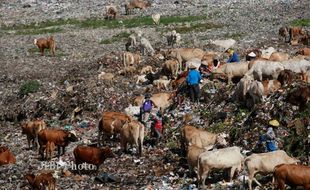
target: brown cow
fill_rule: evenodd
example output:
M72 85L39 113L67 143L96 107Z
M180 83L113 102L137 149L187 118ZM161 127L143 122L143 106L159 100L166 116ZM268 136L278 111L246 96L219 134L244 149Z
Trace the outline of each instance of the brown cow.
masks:
M289 30L290 40L291 42L297 40L298 43L298 39L295 38L299 37L299 35L303 35L305 34L302 28L300 27L291 27Z
M125 4L125 9L127 16L134 8L138 8L143 10L152 5L151 4L150 2L146 2L139 0L131 0L130 2Z
M42 173L37 175L31 174L27 174L24 176L32 188L37 190L41 190L45 189L50 190L55 190L56 188L56 180L51 173Z
M294 72L290 70L285 69L285 70L280 71L280 72L277 79L281 84L282 86L287 84L291 84L293 80L294 76Z
M281 86L281 83L277 80L264 80L263 82L262 80L263 90L263 95L266 96L267 96L278 90Z
M288 60L290 56L286 53L280 52L273 52L269 58L269 61L279 61L279 62Z
M116 112L103 112L103 113L98 125L98 144L100 147L102 140L103 142L103 135L113 136L119 134L123 125L127 122L131 121L131 117L125 114L126 113Z
M80 169L79 165L86 162L86 163L95 165L97 171L102 163L108 158L114 158L115 156L112 151L109 147L102 148L87 146L77 146L73 151L76 163L76 167L78 168L78 172L80 173Z
M37 120L35 121L30 121L26 123L21 126L22 128L22 134L26 134L27 136L27 138L29 149L31 148L30 145L32 140L32 143L33 147L39 147L38 138L38 133L42 130L46 128L46 125L44 121L42 120Z
M56 44L54 39L52 35L51 37L50 37L46 39L44 38L34 39L34 44L37 45L40 50L42 56L44 55L44 51L45 49L49 49L51 54L54 56L55 56L55 54Z
M123 55L123 63L125 68L129 66L134 66L138 65L141 61L141 57L139 53L140 52L134 53L128 52L124 52Z
M106 9L106 18L109 19L116 19L117 12L117 8L114 6L107 6Z
M275 167L274 172L274 178L277 185L277 189L281 190L285 190L285 184L289 185L292 188L299 186L301 186L306 190L310 190L310 166L299 165L293 164L280 164Z
M304 47L306 48L301 48L297 53L301 55L308 56L310 56L310 48Z
M187 147L189 144L194 145L195 145L200 148L210 147L216 144L224 146L228 145L227 144L227 143L224 136L221 134L217 134L211 133L202 129L199 129L189 125L185 125L181 130L181 136L182 134L181 143L181 148L184 153L186 152Z
M296 105L298 105L300 110L302 111L302 110L306 109L308 104L310 100L310 85L305 85L307 86L300 86L297 88L288 93L286 100L290 103Z
M128 143L132 145L135 144L138 148L139 152L139 156L142 156L143 143L144 137L144 125L137 121L133 120L129 123L126 123L122 128L120 133L121 141L121 147L123 148L124 152L127 152L127 145Z
M58 151L58 158L65 153L65 147L71 142L75 142L79 139L72 133L61 129L42 129L38 134L38 139L40 147L39 150L39 154L40 154L42 159L44 159L44 154L47 144L49 141L54 143L57 147ZM61 153L61 148L62 150L62 154Z
M162 68L163 73L167 74L166 75L171 77L172 78L176 78L179 71L180 67L178 60L174 59L175 60L168 60L163 63Z
M0 166L2 165L11 164L15 164L16 162L16 160L14 156L11 152L7 147L3 146L4 147L0 147Z

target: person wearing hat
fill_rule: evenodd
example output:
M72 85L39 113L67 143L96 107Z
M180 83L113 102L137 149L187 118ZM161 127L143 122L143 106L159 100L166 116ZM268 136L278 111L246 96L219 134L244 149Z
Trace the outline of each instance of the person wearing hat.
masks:
M195 67L192 63L189 67L190 70L187 76L186 81L188 85L189 93L191 101L195 101L199 102L200 89L199 88L199 83L201 79L201 75L200 75L199 71L196 70L196 65Z
M227 51L225 52L229 54L229 60L228 58L227 63L236 62L240 62L239 56L238 56L236 52L233 51L235 50L228 48L230 49L225 50Z
M275 141L276 137L275 135L274 128L279 126L279 122L278 121L274 119L274 120L269 121L267 130L266 135L266 147L268 152L274 151L278 149L277 148Z
M256 54L254 52L250 52L250 53L246 55L246 61L251 61L255 59L256 59Z

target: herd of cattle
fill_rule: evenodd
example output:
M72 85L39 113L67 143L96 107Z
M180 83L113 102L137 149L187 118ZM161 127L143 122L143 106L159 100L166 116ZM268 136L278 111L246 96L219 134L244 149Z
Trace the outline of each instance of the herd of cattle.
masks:
M248 174L248 185L251 190L253 179L258 185L262 185L255 178L255 173L268 174L272 173L278 189L285 189L285 184L292 186L303 186L305 190L310 190L310 167L296 164L298 160L289 156L282 150L267 153L253 154L247 157L243 155L240 147L227 147L226 136L222 134L216 134L188 125L186 125L180 129L181 135L181 148L186 154L191 173L197 170L198 182L205 189L205 182L211 170L216 169L230 169L230 181L234 176L236 171L240 171L244 168ZM254 60L237 63L227 63L221 62L219 67L210 71L214 74L224 76L228 79L228 84L232 84L232 79L236 77L242 78L237 84L233 95L234 99L242 103L246 102L250 107L256 103L265 101L266 97L282 87L291 83L295 80L304 80L304 85L289 94L288 99L291 103L299 105L303 110L310 99L310 89L309 85L310 79L310 48L299 49L295 57L283 52L277 52L273 47L261 51L257 49L249 50L257 55ZM196 64L198 69L202 64L212 68L215 60L222 56L222 52L207 52L199 48L178 48L156 51L152 46L150 41L140 32L129 36L128 41L125 46L127 51L122 53L123 69L117 74L133 75L142 64L142 56L149 56L162 62L162 67L158 70L149 65L143 65L138 75L135 76L137 85L151 84L159 90L167 90L164 92L154 93L151 98L157 109L164 113L173 103L178 95L178 89L186 84L187 69L190 64ZM143 143L145 134L147 130L143 124L138 121L136 117L144 100L144 96L139 96L134 99L133 103L122 112L103 112L98 125L98 147L79 145L72 151L77 165L84 163L92 164L98 167L108 158L115 158L114 154L110 147L101 148L102 144L107 140L107 136L119 136L122 151L127 152L127 144L136 145L138 149L138 156L143 156ZM26 134L29 148L37 148L42 160L49 160L53 158L53 152L57 146L58 158L65 153L65 149L69 143L78 141L77 136L72 132L60 129L48 128L44 120L35 120L22 124L22 134ZM26 174L25 178L34 189L55 189L57 180L49 173L35 174ZM279 33L285 40L289 39L292 45L299 43L299 39L309 39L309 35L298 27L286 28L280 28ZM42 56L45 48L50 49L51 53L55 56L55 40L51 37L47 39L35 39L33 43L39 47ZM12 152L5 146L0 146L0 165L15 164L16 160ZM128 15L134 8L146 9L150 4L142 1L134 0L124 6ZM181 36L175 31L171 31L166 36L169 47L180 46ZM107 81L111 84L116 74L112 73L102 72L97 79ZM107 11L107 18L116 19L117 9L112 6L108 6ZM155 24L159 24L160 14L152 15Z

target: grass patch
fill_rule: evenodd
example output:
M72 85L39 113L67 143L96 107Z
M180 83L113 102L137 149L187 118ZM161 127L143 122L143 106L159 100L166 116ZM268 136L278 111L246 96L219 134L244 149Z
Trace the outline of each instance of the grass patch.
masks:
M239 39L245 35L242 33L227 33L223 36L226 38Z
M111 37L113 38L109 38L107 39L101 40L100 44L112 44L114 42L118 42L128 38L130 35L130 33L126 32L122 32L113 36Z
M52 27L54 28L50 28L36 29L31 29L23 30L19 30L14 34L19 35L36 35L40 34L53 33L58 33L63 31L63 29L58 27Z
M174 28L177 32L182 34L192 32L190 31L195 31L200 32L210 29L216 28L220 28L224 26L220 25L219 25L212 23L194 23L196 24L192 24L189 26L183 26Z
M34 47L29 49L28 48L28 53L33 56L35 56L33 55L37 56L41 55L39 49L40 48ZM56 45L56 49L55 56L58 57L68 56L69 55L65 53L62 49L57 47L57 43ZM50 53L49 49L45 49L44 52L44 56L52 57L51 53Z
M33 93L38 91L40 87L40 83L36 80L29 80L31 81L27 81L22 84L20 88L19 94L22 96L27 95L30 93Z
M80 23L80 21L75 19L58 19L53 21L49 20L39 23L34 22L26 25L25 24L21 24L12 26L2 27L3 30L25 30L30 29L34 30L35 29L39 29L51 27L57 26L68 25L75 25L79 23Z
M310 19L297 19L299 20L294 20L292 23L293 26L310 26Z

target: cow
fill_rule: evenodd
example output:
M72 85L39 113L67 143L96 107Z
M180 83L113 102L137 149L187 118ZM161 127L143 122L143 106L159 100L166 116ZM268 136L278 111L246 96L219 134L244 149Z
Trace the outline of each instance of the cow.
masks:
M310 101L310 86L308 85L304 85L306 86L300 86L287 93L286 101L292 104L299 106L299 108L301 111L306 109L309 101Z
M118 12L116 6L106 6L106 18L109 19L116 19L116 16Z
M170 92L164 92L153 94L151 98L150 98L154 103L155 104L154 106L158 108L162 111L166 110L173 102L173 101L176 96L176 92L174 91Z
M277 79L281 84L281 86L288 85L292 83L293 81L294 76L294 72L290 70L286 69L282 70L279 74Z
M45 49L49 49L51 54L54 56L55 56L56 44L54 39L53 36L51 36L46 39L44 38L34 39L34 45L37 45L41 53L41 57L42 56L44 55L44 51Z
M141 51L142 55L146 55L147 53L147 52L151 54L151 56L153 56L155 52L155 51L151 44L149 40L144 37L141 37L140 42L140 48L141 46L140 53Z
M24 176L28 182L29 184L33 189L40 190L46 189L47 190L55 190L56 188L56 180L51 173L41 173L36 175L32 174L27 174Z
M131 34L128 38L128 39L125 45L126 51L130 52L129 51L129 47L132 46L134 50L135 49L136 51L137 42L135 34Z
M115 136L120 133L122 126L127 122L131 121L132 118L124 113L118 112L104 112L103 111L102 116L99 121L98 128L98 144L100 147L102 140L103 142L103 135L114 136Z
M154 87L155 85L157 89L163 89L168 90L170 82L171 82L171 79L167 80L168 79L157 79L159 80L154 80L153 83Z
M267 59L267 61L270 57L272 53L276 52L275 48L271 47L268 48L261 51L262 53L260 57L260 58Z
M152 66L146 66L142 68L140 72L140 74L144 74L153 73Z
M284 42L289 42L290 38L289 40L290 36L289 31L289 27L285 26L280 28L278 33L279 35L279 40L284 40Z
M283 66L282 62L278 62L263 60L256 60L254 65L250 68L246 74L255 79L262 81L263 77L263 76L272 77L273 79L277 79L280 72L285 69L284 64Z
M161 14L159 13L155 14L153 14L151 15L153 22L155 25L159 25Z
M236 88L233 94L233 99L239 102L244 102L245 100L246 94L248 91L253 80L253 78L252 78L247 75L245 75L237 84Z
M131 13L131 11L135 8L141 9L143 10L152 5L151 4L150 2L146 2L139 0L131 0L130 2L125 4L125 11L127 15Z
M299 35L303 35L305 34L302 28L300 27L291 27L289 30L290 40L291 42L295 40L296 40L297 37L301 36ZM297 40L298 41L298 38Z
M288 60L290 56L286 53L280 52L274 52L270 55L269 60L270 61L277 61L279 62Z
M197 168L199 155L204 152L209 150L213 148L213 146L202 148L199 147L195 145L191 145L191 143L188 147L187 154L187 161L189 166L190 174L193 174L195 168Z
M226 146L227 144L224 135L220 134L216 134L208 132L202 129L195 128L194 126L186 125L182 128L181 129L181 148L184 153L185 153L188 145L190 144L195 145L200 148L208 147L216 145Z
M22 134L26 134L27 136L28 146L30 150L31 147L31 141L34 148L35 147L39 148L38 137L38 133L42 130L46 128L46 123L42 120L38 120L34 121L30 121L23 124L22 123L21 129L22 127Z
M38 134L38 141L40 146L39 150L39 154L40 154L42 159L44 159L44 153L48 142L52 142L57 146L58 154L58 159L61 155L65 154L65 148L70 142L74 142L78 141L78 138L71 132L60 129L49 129L48 128L41 130Z
M301 55L308 56L310 56L310 48L304 47L306 48L303 48L299 49L297 53Z
M168 60L163 63L162 68L162 72L166 74L166 75L171 77L172 78L176 78L178 73L180 70L180 66L177 60L175 59L171 60Z
M139 53L124 52L123 55L123 64L125 68L129 66L135 66L139 64L141 60L141 57Z
M198 160L198 182L200 186L200 183L204 189L205 187L205 181L209 174L212 169L230 169L230 181L231 181L233 177L236 170L241 171L241 169L244 158L240 152L240 148L235 146L234 147L230 147L211 151L207 151L200 154Z
M285 190L285 184L289 185L292 189L298 186L302 186L305 190L310 190L310 166L299 165L293 164L279 164L281 165L277 165L274 169L273 176L275 180L275 184L277 184L276 188L280 190Z
M166 54L166 58L175 58L178 60L180 67L181 72L183 70L183 66L182 65L184 61L184 64L187 60L188 61L193 58L197 58L201 60L205 53L202 49L196 48L178 48L176 49L167 50L169 51Z
M139 122L135 120L130 121L132 122L126 123L124 124L121 130L120 135L121 143L121 147L122 147L124 152L127 152L127 144L131 144L131 145L135 144L138 148L138 155L141 156L142 156L143 147L144 133L144 125Z
M96 170L98 171L101 164L108 158L114 158L115 156L111 149L108 147L103 148L88 146L84 146L78 145L73 151L73 152L75 159L76 165L78 169L79 175L80 173L79 165L86 162L86 163L95 165L96 166Z
M15 164L16 162L16 160L13 154L12 153L7 147L3 146L1 147L0 148L0 166L8 164Z
M275 167L276 166L280 164L285 164L283 163L290 164L297 163L298 161L297 159L289 157L284 150L278 150L276 151L266 153L254 154L253 154L249 156L245 159L244 164L248 172L249 176L248 182L249 188L251 190L252 190L252 183L253 179L260 187L261 185L255 178L256 173L266 174L264 175L269 174L273 172Z
M303 59L297 58L293 58L295 59L291 59L286 61L279 62L284 66L284 69L287 69L292 71L296 73L304 73L308 71L309 69L310 71L310 61Z
M212 71L212 73L217 74L223 74L227 76L228 78L228 84L231 84L232 82L232 78L235 77L243 77L248 71L248 62L243 62L239 63L231 63L223 65L220 67Z

